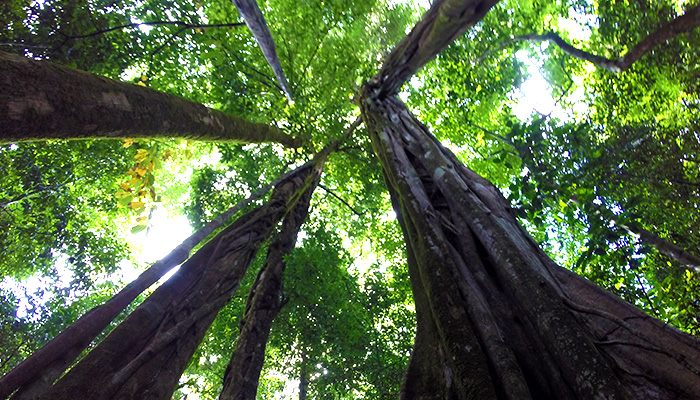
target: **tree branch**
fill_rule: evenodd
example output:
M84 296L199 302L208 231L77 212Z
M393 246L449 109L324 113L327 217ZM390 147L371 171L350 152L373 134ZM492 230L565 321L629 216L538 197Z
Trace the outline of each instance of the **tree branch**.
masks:
M317 185L333 197L340 201L341 203L347 207L355 214L360 217L364 216L363 215L363 214L359 212L343 199L331 190L325 186L321 184Z
M245 199L228 209L187 238L162 259L154 263L150 267L103 304L90 310L43 347L34 353L0 379L0 400L5 398L40 374L46 375L46 369L52 367L61 374L72 362L109 323L140 294L173 268L187 260L192 249L246 206L265 195L270 189L299 171L313 165L315 161L309 161L301 166L284 174L272 182L262 187ZM143 361L137 357L133 362L137 363Z
M136 85L120 82L85 72L0 52L0 76L7 79L0 79L0 139L0 143L30 140L145 137L174 137L201 140L252 143L277 142L289 147L299 147L303 140L294 138L276 127L248 122L242 118L227 114L181 98Z
M188 29L200 29L244 26L245 24L241 22L235 23L211 24L192 24L181 21L153 21L151 22L144 22L127 24L108 28L101 30L99 30L86 34L74 36L65 36L69 39L80 39L97 36L110 32L123 29L133 29L142 26L154 26L173 25L182 27L181 31Z
M503 49L512 43L519 41L544 42L545 41L554 43L566 54L589 62L600 68L616 73L625 72L631 65L653 49L678 35L687 32L700 26L700 6L689 8L684 15L675 18L644 38L619 59L611 59L596 55L572 46L556 33L550 32L543 34L531 34L516 36L504 42L496 49L487 51L473 63L478 64L490 55Z

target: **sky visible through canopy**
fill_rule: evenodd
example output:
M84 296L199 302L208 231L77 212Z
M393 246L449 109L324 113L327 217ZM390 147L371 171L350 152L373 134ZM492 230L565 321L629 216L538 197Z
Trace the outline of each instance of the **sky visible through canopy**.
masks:
M192 233L192 228L185 217L166 210L162 205L155 208L149 221L149 230L134 234L126 232L126 237L131 247L134 260L142 265L147 265L161 258ZM516 55L527 67L528 77L519 88L514 88L509 96L512 100L514 113L520 120L526 120L534 113L551 115L562 120L572 117L568 111L561 108L556 104L550 93L550 85L542 75L536 60L531 59L526 51L520 51ZM22 317L26 315L28 304L23 293L44 293L47 287L59 284L67 285L73 279L69 272L59 262L56 266L59 278L57 283L45 277L32 277L23 282L18 282L10 278L3 278L2 286L13 290L21 300L18 316ZM587 40L591 34L582 25L570 18L560 18L560 26L566 30L573 39ZM140 272L138 267L129 261L124 261L120 265L119 271L108 278L126 283L137 277ZM205 165L215 165L220 157L215 148L212 154L204 156L199 162L185 166L185 173L181 168L179 177L181 181L186 182L192 174L192 169ZM141 74L136 66L123 72L122 77L125 81L129 81ZM575 102L582 99L584 89L579 87L568 96L569 101ZM585 113L585 104L579 101L572 111L578 113ZM431 3L427 0L419 0L414 2L425 10ZM138 28L147 34L152 30L153 26L143 25ZM414 78L409 84L421 86L420 78ZM574 81L580 85L583 77L573 76ZM354 263L355 267L370 264L370 259L363 263ZM200 18L206 23L206 16L202 14ZM36 4L42 5L44 0L37 0ZM591 73L595 69L591 66L587 67ZM143 22L132 18L133 23ZM400 97L405 98L406 92L402 92ZM543 43L542 47L546 49L547 43Z

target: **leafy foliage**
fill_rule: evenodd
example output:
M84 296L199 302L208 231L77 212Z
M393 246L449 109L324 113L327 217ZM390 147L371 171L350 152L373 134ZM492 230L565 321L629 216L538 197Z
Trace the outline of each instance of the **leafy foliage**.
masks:
M271 0L258 2L277 43L278 56L292 88L294 103L285 98L250 32L245 29L235 8L228 0L196 1L15 0L0 4L0 48L143 85L190 99L255 122L269 123L308 140L302 149L289 150L273 144L257 145L136 141L130 148L117 141L24 143L0 145L0 271L4 277L56 276L63 262L76 280L44 301L36 297L26 317L20 317L19 296L3 289L0 365L5 371L114 289L111 283L94 284L102 274L112 273L128 252L119 232L125 229L146 230L153 205L184 213L197 228L335 139L341 139L358 113L355 103L359 86L374 74L384 55L418 16L419 7L398 2L333 0L302 2ZM697 335L700 331L700 277L621 228L631 222L698 255L700 163L698 62L700 30L681 35L618 75L597 70L549 45L512 41L516 35L554 31L587 51L616 58L660 24L684 11L677 1L502 1L483 21L414 77L402 94L411 108L468 166L501 187L530 233L558 262L675 326ZM258 398L279 398L304 381L309 398L396 398L411 346L415 321L401 238L379 167L364 129L355 129L328 162L299 246L287 261L285 292L288 302L273 326ZM229 306L222 310L184 375L177 395L216 399L251 282L263 260L259 258ZM517 113L518 89L539 73L546 85L540 89L558 103L554 110L523 117ZM166 159L182 168L178 173L158 167ZM183 169L192 169L192 179L185 179ZM134 211L142 212L133 227Z

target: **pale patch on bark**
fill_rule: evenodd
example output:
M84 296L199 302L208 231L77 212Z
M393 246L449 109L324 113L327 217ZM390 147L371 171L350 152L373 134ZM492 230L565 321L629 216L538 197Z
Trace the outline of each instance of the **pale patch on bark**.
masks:
M41 115L47 115L55 111L48 100L44 92L39 92L37 93L29 94L16 100L10 100L7 105L8 107L8 117L11 119L21 119L25 112L30 110Z
M101 104L112 106L118 110L132 113L133 109L126 96L123 92L103 92L102 95Z

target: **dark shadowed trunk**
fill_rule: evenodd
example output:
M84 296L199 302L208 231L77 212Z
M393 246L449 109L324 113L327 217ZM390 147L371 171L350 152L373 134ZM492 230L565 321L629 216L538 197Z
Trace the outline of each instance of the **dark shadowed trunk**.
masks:
M313 192L320 179L324 162L330 152L325 151L318 156L313 172L308 175L305 189L297 203L285 217L282 228L270 245L265 263L259 272L250 292L236 345L224 375L223 388L220 396L220 400L254 400L256 397L260 373L263 365L267 341L273 321L285 303L283 289L283 278L285 266L284 259L295 247L298 233L308 213L308 209Z
M300 369L299 388L299 400L305 400L307 396L308 384L308 370L307 366L308 360L305 354L306 353L302 353L301 365Z
M606 399L695 399L700 391L700 342L648 316L633 306L557 265L547 257L514 218L507 202L494 186L464 166L427 131L396 98L374 98L362 101L365 123L370 131L374 148L380 159L396 211L405 236L418 322L416 341L402 391L403 399ZM368 88L365 95L380 92L375 88Z
M19 141L55 139L132 138L174 137L198 140L256 143L265 142L277 142L290 147L299 147L302 141L293 138L275 127L247 121L181 98L136 85L122 82L46 62L35 61L22 57L0 52L0 143Z
M121 323L114 331L63 377L49 389L41 392L25 393L14 398L37 399L73 399L77 397L95 399L170 399L181 375L210 324L238 287L243 276L262 242L268 238L279 221L294 204L305 184L311 168L305 168L278 185L273 192L271 199L263 206L239 218L196 253L170 278Z
M233 206L193 234L174 249L165 257L155 263L105 303L92 309L12 370L0 378L0 399L4 399L23 386L25 390L33 385L55 381L89 345L134 299L176 266L186 261L193 248L251 202L263 196L275 185L304 168L311 167L313 160L297 169L287 173L273 182L261 188L244 200Z

